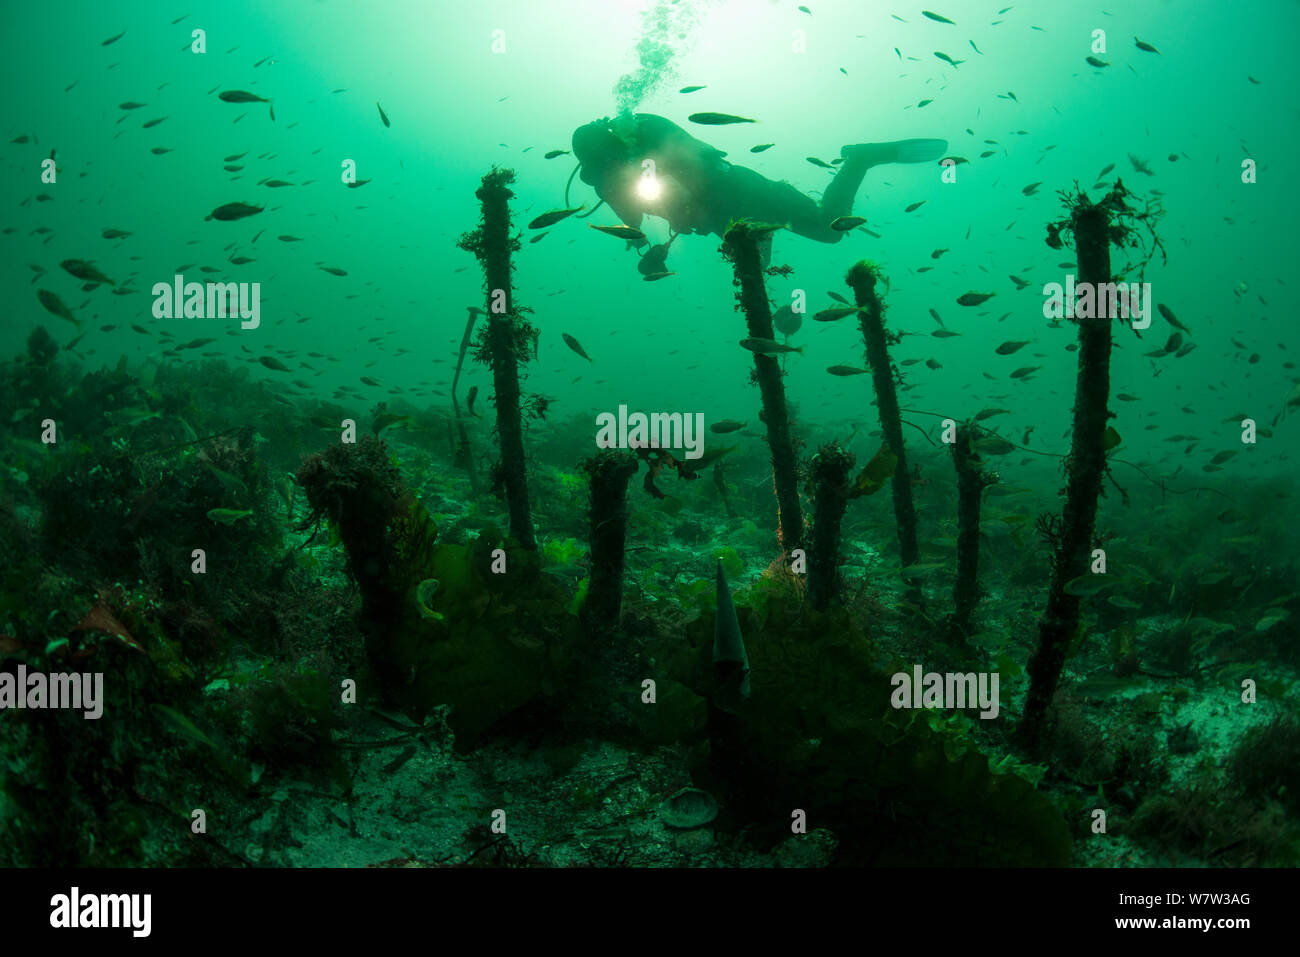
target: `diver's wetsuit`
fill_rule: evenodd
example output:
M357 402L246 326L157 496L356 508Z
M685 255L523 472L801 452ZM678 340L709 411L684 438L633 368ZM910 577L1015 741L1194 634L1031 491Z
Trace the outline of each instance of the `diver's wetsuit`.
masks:
M582 164L581 176L628 226L639 227L644 213L665 218L674 232L723 235L731 220L743 217L770 223L788 223L792 232L821 242L836 243L846 234L829 228L832 220L850 214L854 197L867 171L873 166L893 162L924 162L940 158L948 143L942 140L914 140L843 147L844 160L819 203L787 183L769 180L748 168L728 163L723 152L697 139L667 119L653 114L637 114L612 120L606 119L577 128L573 136L573 151ZM657 198L646 198L637 190L645 159L651 159L661 189Z

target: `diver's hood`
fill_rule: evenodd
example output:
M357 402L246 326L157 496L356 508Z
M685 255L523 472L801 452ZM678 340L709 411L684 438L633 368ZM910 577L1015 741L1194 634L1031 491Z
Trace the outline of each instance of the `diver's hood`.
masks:
M580 177L588 185L599 185L610 169L625 162L627 158L627 148L623 141L612 129L608 118L576 128L572 138L572 150L582 166Z

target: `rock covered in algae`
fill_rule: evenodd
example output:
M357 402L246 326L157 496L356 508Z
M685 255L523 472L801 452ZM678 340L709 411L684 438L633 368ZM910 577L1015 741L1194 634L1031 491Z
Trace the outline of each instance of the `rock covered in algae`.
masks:
M668 827L685 830L701 827L710 823L717 817L718 811L717 801L706 791L691 787L681 789L666 800L661 810L661 818Z

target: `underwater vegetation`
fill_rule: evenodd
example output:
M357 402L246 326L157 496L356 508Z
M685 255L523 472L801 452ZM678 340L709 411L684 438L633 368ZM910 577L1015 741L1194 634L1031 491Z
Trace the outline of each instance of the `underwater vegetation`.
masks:
M1078 320L1078 380L1062 498L1015 488L1008 441L975 419L940 423L951 439L908 442L881 266L848 263L845 279L857 320L872 384L859 415L877 419L860 467L849 437L806 423L787 396L779 352L751 348L762 442L696 462L661 448L592 449L589 420L558 417L522 386L540 334L514 296L511 170L492 168L476 193L483 219L458 244L482 265L486 310L471 309L460 354L493 375L493 421L465 413L397 398L365 410L318 400L289 401L225 360L87 369L69 359L41 326L0 376L0 679L35 672L102 672L102 716L89 721L77 710L7 707L0 715L0 862L8 865L377 866L996 866L1120 864L1289 865L1300 863L1297 557L1278 528L1256 521L1278 490L1265 483L1243 490L1234 514L1212 495L1170 495L1161 483L1118 486L1107 370L1115 323ZM1096 203L1073 191L1049 238L1076 249L1082 279L1110 277L1110 250L1130 247L1143 218L1118 180ZM780 225L734 221L720 250L734 272L737 336L776 345L759 239ZM897 687L913 670L999 677L1000 699L899 707ZM1118 534L1128 507L1160 513L1162 521ZM1097 549L1126 552L1112 573L1096 573ZM193 808L220 825L190 840Z

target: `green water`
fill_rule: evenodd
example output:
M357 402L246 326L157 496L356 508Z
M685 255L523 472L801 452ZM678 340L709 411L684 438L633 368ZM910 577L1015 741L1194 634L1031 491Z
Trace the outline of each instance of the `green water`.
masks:
M1012 767L1070 815L1101 779L1132 808L1191 781L1204 758L1224 769L1247 729L1295 712L1297 537L1285 517L1294 507L1296 299L1291 234L1298 207L1284 164L1298 149L1292 43L1300 18L1295 2L1075 4L946 0L936 15L886 3L697 1L139 3L7 6L2 16L0 279L8 293L1 338L6 556L42 558L6 583L0 635L30 645L67 633L115 577L151 592L171 689L159 701L186 700L204 734L228 734L229 763L287 769L312 765L237 737L239 720L200 705L207 682L258 673L310 710L318 700L267 664L339 678L364 669L357 585L337 533L308 540L303 493L284 511L297 463L329 445L314 417L355 419L363 435L384 409L413 419L383 433L409 487L451 544L471 547L484 527L507 531L504 505L486 488L497 455L491 370L467 358L455 399L477 405L457 423L450 393L468 307L487 308L480 265L456 240L480 224L476 188L493 167L513 169L514 300L540 334L522 389L547 405L524 429L535 528L558 588L555 619L575 628L589 566L583 459L596 451L597 416L625 407L746 423L705 434L705 450L737 446L704 481L632 478L624 607L639 665L712 629L714 559L724 557L748 625L777 635L758 596L780 551L768 445L730 265L716 235L679 235L661 281L644 281L629 243L587 227L620 220L575 173L574 129L620 113L658 114L757 174L820 199L845 145L938 137L956 163L881 164L867 171L852 208L866 222L832 245L781 230L773 241L767 297L807 308L782 377L800 463L834 438L865 465L882 445L870 375L828 375L828 366L868 367L858 322L811 319L845 296L847 269L864 258L880 268L919 524L931 624L947 612L956 525L955 479L943 424L1005 409L981 423L1017 447L987 460L1003 488L986 496L975 656L1004 674L1003 713L1015 721L1050 570L1037 516L1060 509L1076 381L1076 325L1044 319L1045 286L1077 273L1072 249L1049 247L1047 226L1068 218L1061 191L1101 200L1121 179L1136 219L1132 247L1111 249L1116 276L1144 283L1186 331L1156 311L1141 331L1115 324L1108 422L1118 432L1095 535L1124 586L1085 605L1090 649L1066 665L1074 713L1104 695L1111 709L1046 759ZM843 523L841 610L874 641L873 661L909 668L933 645L927 628L906 622L890 496L854 498ZM156 317L153 289L183 270L185 281L259 283L261 320ZM260 570L192 594L168 568L214 528L209 509L251 510L215 532ZM248 630L261 613L232 596L255 592L269 609L285 594L340 615L293 626L333 640L316 647ZM1146 772L1098 771L1092 734L1123 717ZM1141 862L1204 863L1212 852L1160 823L1145 830ZM565 740L540 744L558 777L572 773L571 755L627 742L608 729L573 745L573 721L539 722ZM630 819L697 775L668 761L659 779L617 799ZM74 491L117 457L132 461L112 498ZM270 856L273 864L354 863L318 834L315 856ZM156 500L173 503L174 541L143 535ZM453 585L420 590L429 628L459 627L438 610ZM83 846L55 862L175 862L165 851L89 859ZM378 767L324 762L327 780L383 780ZM1256 711L1233 708L1243 675L1268 686ZM463 425L484 490L475 495L455 449ZM53 335L58 358L36 363L28 339L41 325ZM1197 742L1154 770L1173 733L1191 724ZM243 446L213 451L193 440L244 427ZM541 231L527 223L566 203L579 214ZM68 260L91 262L113 285L70 275ZM1287 803L1271 778L1241 799ZM206 217L230 202L259 209L232 222ZM692 124L698 112L728 113L757 123ZM669 240L664 219L639 222L649 244ZM466 782L466 808L503 800ZM59 503L76 499L86 516L58 525ZM589 781L565 786L595 806L603 793ZM1012 753L1000 731L979 741L989 753ZM77 325L42 304L38 289L56 295ZM605 662L611 687L641 672ZM246 91L269 102L223 102L221 91ZM764 209L735 201L726 215L763 217ZM1295 803L1275 826L1295 840ZM62 430L52 447L41 433L47 416ZM968 292L994 294L974 307L957 303ZM110 792L74 799L113 804Z

